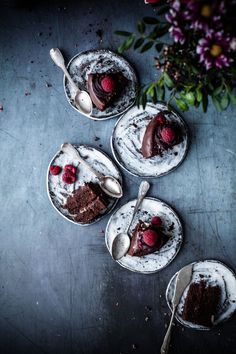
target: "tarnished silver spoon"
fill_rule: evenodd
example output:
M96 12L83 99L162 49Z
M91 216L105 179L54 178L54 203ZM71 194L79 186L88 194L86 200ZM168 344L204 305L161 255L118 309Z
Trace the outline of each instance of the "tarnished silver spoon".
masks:
M65 65L65 64L64 58L61 52L58 48L53 48L50 50L50 54L51 58L58 67L61 68L72 87L75 94L74 98L74 102L76 106L82 113L87 115L91 115L93 106L92 103L91 99L89 95L86 91L81 91L74 82L71 77Z
M131 239L129 235L129 231L134 218L137 212L139 207L146 195L150 187L150 184L146 181L142 181L140 185L138 195L135 206L133 210L132 216L130 221L126 229L126 231L121 233L117 234L113 241L111 249L111 252L113 259L118 260L124 256L128 251L130 246Z
M122 187L121 186L117 179L112 176L105 176L96 170L86 161L81 157L78 151L74 146L69 143L64 143L61 147L61 151L69 155L80 162L85 165L87 169L91 171L97 178L100 186L103 191L108 195L114 198L121 198L123 195Z

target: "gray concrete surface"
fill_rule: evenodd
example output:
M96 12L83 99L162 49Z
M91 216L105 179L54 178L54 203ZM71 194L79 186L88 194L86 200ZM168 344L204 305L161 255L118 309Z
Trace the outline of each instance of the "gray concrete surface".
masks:
M91 0L66 3L44 1L9 3L5 1L0 10L0 103L4 108L0 113L0 164L1 212L0 237L0 354L33 353L126 354L136 352L142 354L158 353L169 317L165 296L165 290L171 276L186 263L201 259L212 258L221 260L236 271L235 200L236 145L235 140L236 125L235 110L231 108L225 113L217 114L211 105L206 115L196 110L185 113L184 117L190 128L192 143L187 157L182 166L169 175L152 181L151 195L163 199L175 208L181 216L185 226L185 240L181 251L172 264L159 273L149 276L135 274L123 269L110 258L104 243L104 230L109 217L88 228L82 228L66 221L53 209L47 197L45 182L48 163L62 142L67 141L101 146L111 156L109 141L115 119L104 122L93 122L77 113L67 104L62 85L62 73L53 66L48 54L51 47L58 46L63 50L68 59L79 51L95 48L116 48L120 40L112 34L116 29L132 30L142 15L152 15L152 8L144 5L142 1L99 1ZM205 333L184 329L179 325L175 326L170 354L187 354L236 353L236 315L231 320L210 332ZM142 56L131 51L124 55L136 67L142 81L146 82L156 76L151 53ZM125 183L125 195L121 203L134 197L140 180L123 172ZM99 136L100 140L95 142L95 136Z

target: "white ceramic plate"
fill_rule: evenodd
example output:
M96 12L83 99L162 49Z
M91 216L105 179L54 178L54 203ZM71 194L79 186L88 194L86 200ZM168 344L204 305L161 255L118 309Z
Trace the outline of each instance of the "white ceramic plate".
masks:
M142 203L138 212L133 222L131 230L133 231L139 220L140 219L145 222L150 222L151 218L156 215L160 216L163 221L163 225L167 235L170 235L170 238L166 244L158 251L154 253L141 257L127 255L118 261L121 266L130 270L141 273L148 274L154 273L166 267L176 256L181 246L183 238L183 229L180 221L177 215L173 209L161 200L150 198L145 198ZM132 200L115 211L108 222L105 234L105 238L106 246L111 254L111 246L115 236L121 232L125 231L129 221L131 218L131 213L134 207L136 200Z
M87 91L87 75L91 73L98 73L121 72L128 80L127 84L120 95L103 111L98 110L95 106L93 109L92 115L87 117L96 120L105 120L114 117L123 113L134 104L136 98L138 85L137 77L133 69L130 65L124 58L109 50L102 49L100 50L89 50L78 54L73 57L68 64L67 68L72 77L73 81L77 84L80 89ZM65 76L63 81L65 93L68 101L74 109L81 113L75 106L72 97L74 97L74 93L72 88Z
M96 178L84 165L80 164L61 151L60 151L52 158L47 171L47 188L48 196L54 208L64 217L71 222L84 226L95 222L99 220L113 209L117 203L118 199L108 197L110 202L105 212L99 217L94 220L89 224L79 223L73 220L73 217L69 214L68 210L63 208L63 206L68 196L76 189L77 189L86 182L97 182ZM84 145L74 145L77 149L82 157L86 159L97 171L105 175L110 175L118 179L122 186L122 178L120 173L113 161L103 152L93 147ZM67 164L73 164L74 166L78 166L78 180L73 184L67 184L62 181L62 172L56 176L51 175L49 171L50 165L58 165L63 168Z
M204 260L206 261L193 262L193 272L192 279L189 285L185 290L182 296L179 304L177 310L175 317L181 324L187 327L199 330L209 330L209 328L204 326L197 325L183 320L181 316L183 311L184 304L190 284L194 282L198 282L201 280L205 280L207 283L220 286L221 290L221 300L220 309L214 323L216 325L226 320L232 316L236 309L236 277L234 273L226 266L222 263L218 261L214 260ZM171 301L173 297L173 293L175 285L177 272L171 279L167 287L166 293L166 297L167 303L171 310Z
M184 159L186 155L189 143L188 130L184 120L176 113L172 111L165 115L168 120L176 122L179 124L183 137L183 141L179 144L175 145L172 149L164 153L162 157L156 156L146 159L142 156L140 149L141 149L143 137L147 126L151 119L161 111L167 110L167 106L162 103L158 103L155 105L149 102L144 110L136 106L127 111L116 123L111 138L111 146L113 154L117 162L128 172L133 175L140 177L158 177L168 173L177 168Z

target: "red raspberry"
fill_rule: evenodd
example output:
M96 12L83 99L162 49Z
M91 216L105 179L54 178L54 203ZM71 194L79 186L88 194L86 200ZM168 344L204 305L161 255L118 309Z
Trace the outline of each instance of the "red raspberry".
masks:
M157 114L156 118L159 124L162 125L166 124L166 119L163 113L161 112Z
M143 236L143 240L147 245L151 247L155 245L156 241L157 241L158 235L156 231L152 230L149 229L149 230L144 231Z
M161 227L162 225L162 219L158 216L154 216L151 220L151 224L154 226Z
M169 143L173 142L176 136L174 129L170 127L166 127L162 129L161 134L162 140L167 143Z
M101 81L101 85L103 90L106 92L110 93L114 92L116 85L116 83L114 79L110 76L105 76Z
M76 180L76 176L70 172L65 172L64 174L63 172L62 178L63 182L65 182L67 184L73 184Z
M60 166L55 165L51 165L50 168L50 173L53 175L58 175L61 171L62 170Z
M70 164L64 166L64 171L66 172L70 171L71 173L75 175L77 170L78 169L74 166Z

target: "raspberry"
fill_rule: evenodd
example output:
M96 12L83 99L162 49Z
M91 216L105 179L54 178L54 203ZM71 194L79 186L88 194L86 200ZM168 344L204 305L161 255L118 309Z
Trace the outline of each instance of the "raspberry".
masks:
M64 166L64 171L66 172L70 171L71 172L73 172L71 173L75 175L77 170L76 167L70 164Z
M58 175L61 171L61 167L56 165L51 165L50 168L50 173L53 175Z
M64 174L63 172L62 178L63 182L65 182L67 184L73 184L76 180L76 176L70 172L65 172Z
M159 124L162 125L166 124L166 119L163 113L161 112L157 114L156 118Z
M158 236L157 232L153 231L155 230L148 230L144 231L143 236L143 240L147 245L151 247L154 246L157 240Z
M158 216L154 216L151 220L151 224L154 226L161 227L162 223L162 219Z
M163 128L161 132L161 136L164 142L169 143L173 142L176 136L175 131L174 132L173 128L169 127L164 127L166 128Z
M101 85L103 90L106 92L110 93L114 92L116 84L114 80L111 76L105 76L101 81Z

